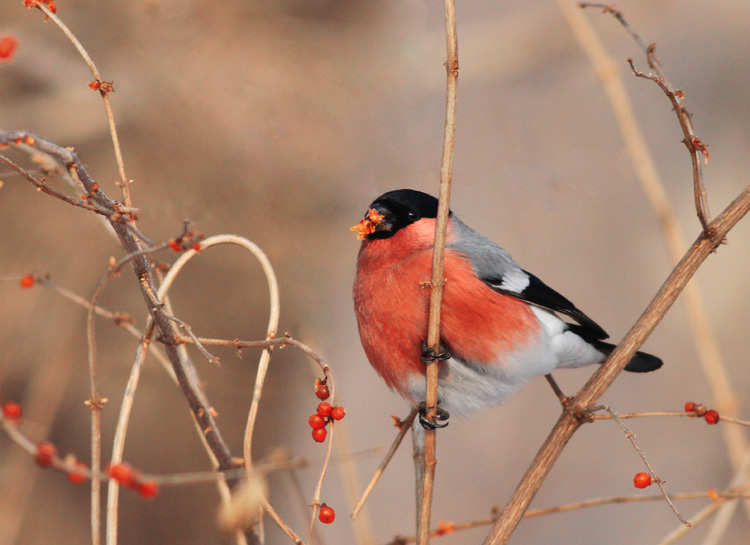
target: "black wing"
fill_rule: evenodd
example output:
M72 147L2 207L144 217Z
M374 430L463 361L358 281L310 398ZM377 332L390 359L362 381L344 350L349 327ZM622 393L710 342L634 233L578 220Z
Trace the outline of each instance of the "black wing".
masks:
M519 292L502 288L503 277L482 277L483 281L496 292L522 300L531 304L551 310L568 316L575 320L585 331L587 337L593 340L602 340L610 337L600 326L579 309L569 300L545 284L533 274L523 271L529 277L529 284Z

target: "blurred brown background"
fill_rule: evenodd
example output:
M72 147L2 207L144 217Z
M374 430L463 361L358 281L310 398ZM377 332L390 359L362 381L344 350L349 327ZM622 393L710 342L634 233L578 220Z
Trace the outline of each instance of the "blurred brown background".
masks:
M114 109L141 230L159 241L180 233L180 221L192 217L203 234L236 233L252 239L268 253L278 273L282 295L281 331L289 331L321 353L334 369L353 450L389 445L395 432L389 414L406 415L407 405L384 387L367 363L358 341L350 295L358 243L350 230L376 195L399 186L437 191L444 110L444 22L441 2L277 0L91 2L64 0L58 12L91 53L105 79L115 80ZM554 1L459 2L458 11L461 72L452 208L470 224L509 250L520 263L572 299L619 340L670 271L659 226L638 183L601 87ZM97 218L43 195L2 167L0 198L0 344L0 398L23 402L28 433L89 460L89 420L84 311L47 289L19 290L17 278L27 273L49 274L55 282L88 298L111 257L123 252ZM675 86L685 91L699 136L710 145L711 162L704 172L714 214L747 185L750 142L750 7L745 0L718 2L629 0L618 5L645 40L659 43L658 53ZM14 61L0 65L0 128L30 130L61 145L73 146L108 195L118 197L116 169L101 99L85 85L93 78L69 42L53 24L15 0L0 2L0 34L14 33L21 43ZM504 504L559 413L558 401L540 378L507 405L469 420L456 419L440 435L434 522L485 517L494 504ZM269 303L259 266L238 250L218 248L193 261L172 291L176 312L202 336L263 338ZM61 474L40 470L6 438L0 438L0 525L25 544L84 543L89 539L87 486L71 486ZM148 360L135 406L125 459L149 472L165 473L205 469L208 463L193 430L185 400L153 360ZM692 201L690 163L669 103L654 84L628 76L627 56L646 68L641 52L613 19L588 11L622 72L687 239L699 234ZM631 477L643 463L613 423L588 425L575 436L532 505L542 507L602 496L634 494ZM621 376L603 400L621 411L680 409L686 400L712 402L679 302L645 346L667 363L656 375ZM732 477L719 429L687 418L630 422L650 460L673 492L722 489ZM745 398L750 384L747 362L750 222L743 223L697 276L736 391ZM602 507L522 522L513 543L653 544L679 524L665 503ZM227 543L213 524L217 495L210 485L165 489L153 503L122 492L120 543ZM315 462L325 450L310 439L306 419L317 403L311 388L315 372L300 352L275 352L261 408L256 458L280 445ZM223 433L238 456L258 355L217 350L225 365L217 369L194 355ZM367 505L376 544L414 531L410 445L403 447ZM104 452L109 455L118 406L137 343L124 332L102 320L98 324L101 392L111 400L104 410ZM341 478L335 466L323 488L323 500L338 510L335 524L319 529L326 543L355 543ZM285 474L272 477L271 503L305 537L307 519ZM145 312L132 274L125 274L104 293L103 306L129 312L142 323ZM744 511L734 518L724 543L743 543L750 530ZM557 374L566 392L573 393L591 373L588 369ZM485 528L441 538L441 544L476 543L487 533ZM307 502L312 498L317 469L300 472ZM360 460L358 472L366 482L380 458ZM704 502L678 502L686 517L702 508ZM692 531L681 543L701 543L706 527ZM268 521L268 544L287 541Z

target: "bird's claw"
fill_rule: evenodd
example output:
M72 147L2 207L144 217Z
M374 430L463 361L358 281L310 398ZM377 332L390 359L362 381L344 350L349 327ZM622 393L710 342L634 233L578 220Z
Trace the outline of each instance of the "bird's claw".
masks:
M444 428L449 424L448 420L450 415L447 411L439 407L436 407L436 413L433 420L431 420L426 416L427 410L426 403L423 401L418 405L419 421L423 428L428 430L432 430Z
M434 347L428 347L427 342L422 343L420 360L424 363L427 364L431 363L436 360L440 361L444 361L450 359L451 357L450 351L441 343L440 346L440 351L437 353Z

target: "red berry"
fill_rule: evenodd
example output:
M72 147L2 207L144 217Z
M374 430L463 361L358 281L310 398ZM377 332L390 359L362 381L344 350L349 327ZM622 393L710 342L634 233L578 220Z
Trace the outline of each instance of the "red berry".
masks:
M636 488L642 489L650 486L652 482L652 478L650 474L643 472L638 472L634 477L633 481Z
M135 471L130 464L124 463L117 463L109 466L107 473L109 477L124 486L128 487L132 485L135 477Z
M180 252L184 250L178 241L174 239L169 239L168 242L170 249L176 252Z
M698 416L704 416L706 413L706 408L703 404L699 404L695 407L694 411L697 415Z
M34 275L30 274L26 274L28 275L23 276L20 281L20 286L25 289L33 287L35 284L35 280Z
M309 416L308 421L309 425L314 429L324 428L327 423L323 417L318 414L314 414Z
M18 41L14 36L7 35L0 38L0 61L10 60L14 54L16 49L18 45Z
M324 442L327 435L327 433L325 427L321 427L323 428L317 428L312 430L312 436L313 438L316 442L320 443Z
M324 400L328 399L330 396L329 387L325 384L318 384L316 387L316 395L319 399Z
M685 403L685 407L684 408L685 412L695 412L696 406L695 402L690 401Z
M57 454L57 449L52 443L48 442L42 442L37 445L36 460L37 464L43 467L48 467L52 465L54 459Z
M335 420L340 420L344 418L345 414L345 409L341 406L336 406L332 408L331 417Z
M335 510L324 503L320 506L319 519L322 523L328 524L332 523L335 519Z
M324 401L319 404L317 408L317 414L323 417L330 417L333 408L330 403Z
M4 418L13 423L17 423L22 415L22 410L20 404L12 401L8 401L3 405L2 409Z
M84 482L87 478L84 472L87 470L86 464L82 462L76 462L75 466L72 470L68 472L68 479L72 482L78 484Z
M717 411L712 409L707 411L706 412L704 416L705 419L707 423L711 425L716 424L718 423L720 419L720 415Z
M148 499L152 499L156 497L159 492L159 488L157 482L147 480L137 483L136 487L138 492L143 498Z

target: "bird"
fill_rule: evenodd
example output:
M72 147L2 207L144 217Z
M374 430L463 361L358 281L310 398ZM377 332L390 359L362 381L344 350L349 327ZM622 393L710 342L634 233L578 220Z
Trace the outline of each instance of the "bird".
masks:
M467 416L504 403L535 377L546 375L557 369L570 369L601 363L614 348L604 329L566 298L519 265L506 250L467 225L449 210L444 263L444 283L441 307L440 349L426 348L433 249L439 199L411 188L385 192L371 203L361 221L352 228L362 242L358 253L353 291L354 306L361 342L370 364L390 388L419 408L422 426L432 428L445 426L425 418L425 361L439 359L438 420L447 420L449 415ZM661 358L637 351L624 370L638 373L656 370L662 366Z

